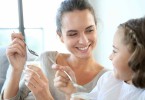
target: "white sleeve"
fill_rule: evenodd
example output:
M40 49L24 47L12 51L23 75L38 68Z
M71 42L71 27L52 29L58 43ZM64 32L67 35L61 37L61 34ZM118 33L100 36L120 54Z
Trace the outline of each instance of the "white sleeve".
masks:
M96 86L94 88L89 94L89 96L93 98L92 100L99 100L98 96L101 88L103 85L104 80L106 75L105 75L107 72L103 74L99 79Z

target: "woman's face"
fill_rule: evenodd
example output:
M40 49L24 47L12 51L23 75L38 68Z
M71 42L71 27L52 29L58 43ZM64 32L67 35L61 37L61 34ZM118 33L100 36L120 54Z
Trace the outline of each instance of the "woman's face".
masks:
M62 35L60 37L61 41L65 44L67 48L71 53L80 58L87 58L91 56L92 56L92 50L95 48L97 39L96 27L95 23L94 18L92 15L89 10L75 10L72 12L67 12L63 14L62 19L62 26L61 31L62 29Z
M109 60L111 60L114 67L114 71L115 77L121 80L127 81L131 80L132 72L131 68L128 66L128 61L131 55L131 53L129 53L128 48L127 46L123 44L123 40L122 42L124 36L124 32L122 28L119 28L115 34L114 36L113 45L113 51L109 58L111 59Z

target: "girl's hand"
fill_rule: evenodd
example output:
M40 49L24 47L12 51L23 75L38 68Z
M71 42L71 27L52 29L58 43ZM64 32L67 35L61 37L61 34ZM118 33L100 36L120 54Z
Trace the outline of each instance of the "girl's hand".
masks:
M42 70L38 67L33 65L28 65L24 71L25 77L24 76L25 80L25 83L26 85L31 91L35 97L36 100L53 100L53 98L49 90L49 83L47 77L43 74Z
M20 33L12 33L11 36L12 41L10 45L8 47L6 51L6 54L10 64L12 65L12 69L14 69L16 71L22 71L26 60L26 46L24 42L24 38L22 34Z
M68 95L69 97L72 93L76 92L76 89L72 84L70 80L66 74L65 75L64 70L72 77L74 81L76 81L74 72L72 71L70 67L66 66L62 66L55 64L53 64L52 68L56 70L56 72L54 82L54 86L60 90L61 91L65 93L67 97Z

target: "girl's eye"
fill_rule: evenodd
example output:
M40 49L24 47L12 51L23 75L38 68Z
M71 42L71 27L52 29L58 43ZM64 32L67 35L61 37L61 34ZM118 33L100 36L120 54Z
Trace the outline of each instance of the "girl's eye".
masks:
M114 49L113 52L113 53L117 53Z

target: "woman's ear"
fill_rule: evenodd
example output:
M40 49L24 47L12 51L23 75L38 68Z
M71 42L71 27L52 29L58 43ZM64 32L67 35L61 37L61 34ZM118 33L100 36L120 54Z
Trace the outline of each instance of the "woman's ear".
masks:
M62 33L57 31L57 33L62 43L64 43Z

